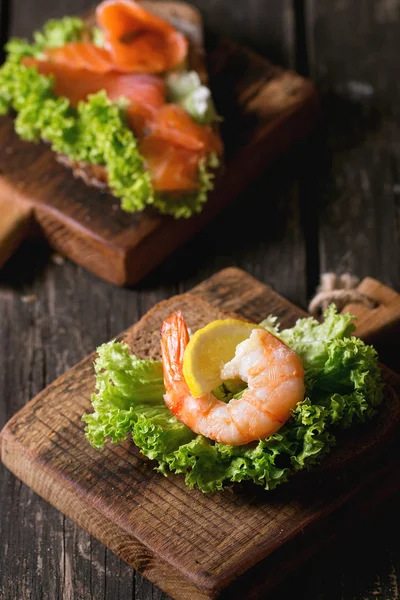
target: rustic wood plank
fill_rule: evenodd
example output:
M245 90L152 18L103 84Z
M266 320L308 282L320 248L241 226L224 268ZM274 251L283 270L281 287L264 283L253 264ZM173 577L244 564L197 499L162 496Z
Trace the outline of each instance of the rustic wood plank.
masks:
M345 479L339 484L335 478L333 488L326 479L317 496L313 492L313 485L291 488L275 495L272 503L266 495L260 495L255 504L245 495L218 494L206 497L195 491L190 492L177 477L165 479L145 468L141 458L131 451L128 444L98 452L93 451L75 432L83 427L78 418L87 405L93 381L90 357L71 372L56 382L31 403L30 407L12 420L2 437L2 458L12 470L81 525L109 544L124 559L137 565L152 579L179 598L213 598L215 588L230 582L232 577L259 560L259 553L267 542L271 527L279 526L279 544L346 501L354 495L354 483ZM301 312L240 271L229 270L215 276L207 287L207 293L231 309L229 289L236 278L236 288L242 297L245 314L259 320L268 312L274 311L280 314L283 325L289 325ZM157 518L158 543L154 532L141 548L139 555L130 532L136 530L141 541L146 540L146 530L152 518ZM177 520L176 507L189 500L191 505L196 501L207 514L180 512ZM102 479L102 486L108 486L109 490L100 497L93 493L95 481L102 469L108 472L107 480ZM118 512L114 514L115 523L110 521L108 516L114 503L104 509L114 489L118 489ZM54 474L62 468L63 490L55 483ZM17 442L26 446L16 459L13 448ZM163 497L161 520L157 515L158 495ZM86 454L91 466L89 472L82 459ZM190 582L179 575L181 571L190 573ZM230 515L229 528L223 516L226 512ZM232 546L229 542L231 536L240 538ZM273 535L269 542L275 549L277 541ZM242 524L236 532L232 519ZM252 546L260 534L259 549ZM23 431L27 424L30 434L25 438ZM172 560L172 564L165 570L163 562ZM276 582L275 568L269 582ZM144 497L140 501L140 489L144 485ZM175 499L172 506L167 505L171 495ZM249 290L254 287L254 305ZM193 564L190 547L197 557ZM211 518L214 533L208 532ZM124 475L129 462L129 479ZM207 552L204 551L203 537L207 542ZM258 575L255 571L250 578L257 580ZM129 483L133 476L135 481L133 488ZM242 584L249 585L248 579L242 579ZM376 494L368 493L367 497L376 498ZM215 540L216 529L221 533ZM161 531L168 526L168 534ZM88 512L88 500L92 508ZM196 293L202 293L201 286Z
M352 540L344 538L316 557L279 593L279 598L295 597L310 600L352 600L359 598L395 600L399 582L400 563L397 552L398 498L372 516L362 528L352 529ZM270 189L266 179L262 187L253 189L247 200L254 202L254 193L278 207L279 231L287 233L284 240L278 232L270 242L261 233L261 224L257 229L257 239L252 241L248 233L245 257L241 256L239 244L228 251L221 241L221 232L226 224L224 219L218 220L219 230L210 225L206 230L213 236L210 242L206 234L199 234L169 259L140 286L142 302L150 308L157 281L166 287L178 281L181 264L185 267L182 288L187 288L219 267L238 262L254 274L259 273L263 281L273 281L277 290L290 292L291 298L305 305L304 292L295 281L304 279L300 271L290 274L290 265L294 264L296 238L302 239L299 230L291 236L297 209L292 210L292 198ZM59 320L64 314L71 336L63 341L74 350L82 322L85 326L85 337L88 348L94 346L97 331L109 328L111 336L131 323L130 314L136 301L133 296L125 296L121 291L111 298L102 284L89 275L81 275L80 269L68 264L61 267L47 263L43 255L31 257L32 250L25 249L12 264L19 275L8 270L2 281L2 302L7 298L7 306L15 303L16 308L8 313L12 316L20 313L20 295L27 295L39 288L46 299L57 271L62 269L68 272L61 280L57 275ZM63 578L63 565L55 562L49 566L52 576L39 578L44 587L31 587L36 578L36 568L58 533L57 525L48 524L45 542L34 547L31 542L34 520L27 522L25 505L18 505L18 495L13 492L14 478L9 476L9 486L3 488L1 497L7 499L7 511L2 522L1 537L11 549L11 563L3 563L0 572L0 589L6 598L55 598L53 578ZM45 338L48 344L47 361L56 364L65 348L60 350L57 335L47 336L48 327L45 317L32 322L34 332L21 347L21 335L13 323L2 321L1 345L9 367L0 384L2 403L6 402L10 416L30 394L18 392L18 407L13 394L22 387L21 373L26 374L25 362L33 352L32 344ZM94 589L82 588L87 598L104 598L117 575L104 571L104 557L108 554L102 545L93 543L99 550L92 549L93 563L89 570ZM43 1L39 4L21 2L14 18L25 20L27 36L35 21L38 27L56 8L60 17L65 11L62 2L53 2L50 8ZM112 307L109 319L84 308L88 292ZM80 576L84 575L89 559L81 557L75 545L71 544L67 548L74 565L81 565ZM262 36L264 27L269 25L270 3L266 12L263 1L255 11ZM67 319L72 294L83 309L83 318L78 318L76 311ZM242 234L239 208L232 207L228 212L233 218L234 229ZM151 586L135 590L139 599L152 597ZM221 24L215 21L215 29L224 26L233 13L230 2ZM313 185L312 192L303 200L311 218L314 213L309 199L315 197ZM80 294L78 285L74 284L76 277L88 278ZM383 13L390 11L390 3L396 16L396 3L382 2ZM346 11L350 3L336 2L335 6ZM3 590L3 581L14 581L14 587ZM310 295L317 280L316 274L308 290ZM346 248L353 248L353 240L348 236ZM338 261L331 260L328 267L335 269ZM24 581L27 587L18 587L18 581ZM212 248L221 253L219 257L213 255ZM34 495L38 505L47 506ZM15 363L7 358L11 350ZM243 18L251 19L250 9ZM260 43L270 44L266 36ZM208 19L214 18L212 6ZM273 49L279 57L279 46ZM279 276L282 267L285 273L284 277ZM238 35L246 35L244 27ZM327 38L324 43L327 47L331 42ZM79 2L75 12L82 10ZM116 320L121 323L112 330ZM44 381L37 388L43 387Z
M400 61L398 49L398 30L400 23L399 4L397 0L376 3L372 0L364 0L356 5L346 0L333 3L323 3L311 0L308 24L311 62L310 71L322 91L326 120L326 135L320 148L318 166L318 201L320 205L321 271L352 272L360 277L372 276L396 289L400 289L400 272L397 261L400 251L400 228L398 216L398 196L400 188L398 114L399 93L396 84Z
M208 29L235 40L240 43L250 46L274 62L292 68L294 64L293 37L294 32L293 13L293 8L290 0L283 0L279 2L269 2L267 12L265 8L265 3L259 0L250 0L245 3L228 4L223 0L194 0L193 4L197 6L205 16L205 24Z
M350 312L356 310L358 318L357 325L357 332L361 332L364 338L378 350L382 362L391 366L395 371L400 372L400 360L398 351L399 347L400 321L400 296L392 289L373 278L367 277L361 283L358 287L359 291L376 300L377 304L376 309L370 310L363 306L351 304L347 306Z
M399 1L375 2L367 0L356 3L345 0L334 2L309 1L307 15L309 69L321 92L325 123L312 147L314 167L319 177L310 177L303 183L304 207L308 205L313 227L310 237L315 256L320 252L320 262L314 272L309 294L317 283L319 271L350 272L361 277L372 276L399 290L400 284L398 262L400 240L398 210L399 172L398 115L398 89L396 85L399 59L397 44L400 13ZM282 598L301 581L308 581L305 598L326 600L359 598L397 600L400 580L400 556L396 533L399 527L397 506L400 499L398 495L371 516L365 526L352 529L352 542L342 537L327 550L326 558L319 556L282 591ZM394 368L399 368L397 339L394 348L388 336L388 350L376 339L382 358ZM316 198L313 204L308 198Z
M217 270L233 265L240 267L274 288L282 295L299 306L305 307L307 302L307 287L305 241L299 218L300 207L298 190L299 166L299 155L303 146L293 151L276 165L272 173L267 174L256 182L222 214L183 248L175 253L154 276L158 277L163 273L171 276L179 265L182 275L183 284L179 291L188 290ZM243 203L247 210L243 213Z

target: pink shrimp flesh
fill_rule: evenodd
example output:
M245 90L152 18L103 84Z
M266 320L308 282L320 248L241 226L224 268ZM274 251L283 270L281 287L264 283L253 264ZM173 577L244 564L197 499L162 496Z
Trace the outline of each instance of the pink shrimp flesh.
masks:
M292 410L304 397L304 370L300 357L280 340L265 330L256 327L251 333L250 337L239 344L236 349L235 357L223 366L220 379L240 378L249 385L240 398L233 399L227 404L208 393L196 398L192 396L183 374L183 358L185 349L189 341L188 331L182 313L178 311L164 320L161 330L161 345L165 390L164 400L173 414L195 432L221 443L234 446L246 444L252 441L268 437L277 431L289 418Z

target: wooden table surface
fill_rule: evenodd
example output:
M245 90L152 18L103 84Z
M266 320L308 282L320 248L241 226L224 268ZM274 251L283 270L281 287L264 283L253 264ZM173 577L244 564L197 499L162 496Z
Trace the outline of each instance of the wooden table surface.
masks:
M328 270L373 276L400 291L400 103L399 0L195 0L209 29L245 43L279 63L313 77L322 95L323 118L313 136L297 147L211 224L132 290L121 290L102 282L75 265L53 256L40 242L26 242L0 274L0 427L35 394L94 348L131 324L157 301L187 289L219 269L231 265L242 267L303 308L316 287L320 273ZM103 600L144 600L168 598L101 545L1 468L0 473L0 600ZM273 599L324 600L398 600L400 583L399 495L362 522L355 525L293 575L273 595ZM82 12L93 0L1 0L0 43L12 35L26 36L50 17ZM398 357L383 357L393 367L400 366Z

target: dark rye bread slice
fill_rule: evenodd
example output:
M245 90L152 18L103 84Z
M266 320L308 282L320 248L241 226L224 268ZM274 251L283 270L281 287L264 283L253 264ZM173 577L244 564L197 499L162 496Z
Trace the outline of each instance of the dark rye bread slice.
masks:
M198 74L203 84L207 85L208 75L205 60L203 25L201 14L196 8L183 2L148 0L144 0L141 4L147 10L167 21L188 38L189 46L187 64L188 69L195 70ZM83 180L87 185L111 192L108 187L108 177L106 168L100 165L94 165L80 161L73 160L62 154L56 154L57 161L72 170L74 176ZM95 10L91 10L84 18L87 27L95 26ZM219 129L216 124L215 129Z
M390 386L385 386L384 399L377 414L370 422L350 428L344 432L339 432L337 436L338 442L317 468L313 468L313 472L319 473L331 471L335 473L344 469L349 470L358 469L359 465L372 462L379 457L395 433L400 421L400 401ZM160 360L161 356L160 345L160 328L164 319L177 310L181 310L186 322L192 333L214 320L228 318L234 318L249 321L239 314L222 310L194 295L188 293L172 297L155 305L130 331L126 340L132 353L142 358L150 358Z
M184 318L189 328L192 333L203 327L213 320L231 318L239 319L245 321L249 321L236 313L224 311L215 307L207 302L196 296L189 293L174 296L157 304L143 316L141 320L132 328L127 339L128 344L132 353L142 358L161 359L160 340L160 330L163 320L177 310L181 310Z

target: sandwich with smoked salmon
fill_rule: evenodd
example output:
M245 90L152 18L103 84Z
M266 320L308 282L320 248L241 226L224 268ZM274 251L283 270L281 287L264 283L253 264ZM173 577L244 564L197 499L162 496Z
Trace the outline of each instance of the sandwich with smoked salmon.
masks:
M181 219L200 212L213 185L216 170L219 166L223 149L218 130L219 121L207 83L207 72L204 64L201 19L196 10L174 2L136 2L132 0L106 0L97 6L95 13L86 19L71 17L49 21L40 32L36 32L32 43L14 38L7 44L7 58L0 70L0 114L15 112L15 130L21 138L31 142L44 141L49 144L60 162L68 166L89 185L106 189L120 199L122 209L128 212L138 212L151 205L160 212Z

